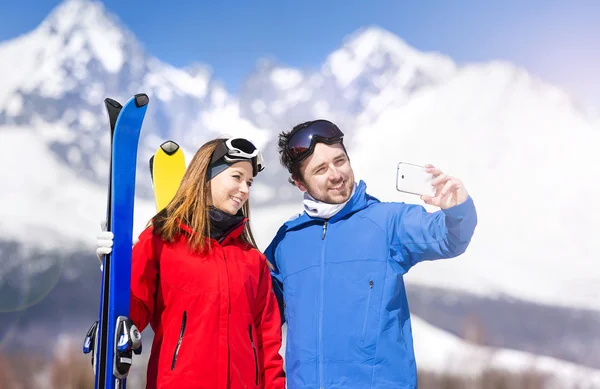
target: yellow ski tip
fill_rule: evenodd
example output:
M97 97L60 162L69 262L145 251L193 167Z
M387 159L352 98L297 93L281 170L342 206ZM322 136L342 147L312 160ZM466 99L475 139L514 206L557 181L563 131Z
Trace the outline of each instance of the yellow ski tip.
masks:
M158 212L165 208L173 198L178 189L186 169L185 158L182 150L176 142L170 140L161 144L155 153L152 163L152 174L156 207Z

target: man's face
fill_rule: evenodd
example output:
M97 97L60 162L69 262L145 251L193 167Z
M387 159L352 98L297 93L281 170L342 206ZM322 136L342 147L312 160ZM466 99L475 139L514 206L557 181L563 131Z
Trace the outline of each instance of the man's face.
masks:
M339 204L345 202L350 198L354 184L354 174L347 156L341 144L327 145L323 143L317 143L313 153L300 164L300 175L304 182L294 181L300 190L306 191L317 200L331 204Z

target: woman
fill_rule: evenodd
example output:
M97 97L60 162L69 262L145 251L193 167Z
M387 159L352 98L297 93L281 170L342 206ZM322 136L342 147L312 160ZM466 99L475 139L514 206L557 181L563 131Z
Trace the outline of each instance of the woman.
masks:
M141 233L132 253L131 304L130 317L141 332L149 323L155 334L147 371L147 388L210 388L223 389L254 388L277 389L285 387L283 360L279 353L281 345L281 323L276 299L271 287L271 276L264 256L258 251L248 222L249 212L248 196L253 179L262 168L259 151L247 139L215 139L202 146L192 160L173 199L166 208L153 218L149 227Z

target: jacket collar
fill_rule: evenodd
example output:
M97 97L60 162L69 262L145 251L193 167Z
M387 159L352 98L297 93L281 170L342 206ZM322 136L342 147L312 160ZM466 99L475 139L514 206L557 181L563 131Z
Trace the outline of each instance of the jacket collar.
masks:
M239 224L235 226L223 235L220 241L213 240L221 245L227 244L236 239L240 237L247 222L248 218L245 217ZM186 232L191 235L195 235L197 233L190 226L180 221L180 229Z
M378 202L380 201L366 193L366 184L364 181L360 180L354 194L341 210L329 219L329 223L333 223L346 217L349 215L361 210L365 208L374 202ZM284 224L287 230L296 228L304 224L318 222L324 222L326 219L315 217L311 217L305 211L296 218L291 220Z

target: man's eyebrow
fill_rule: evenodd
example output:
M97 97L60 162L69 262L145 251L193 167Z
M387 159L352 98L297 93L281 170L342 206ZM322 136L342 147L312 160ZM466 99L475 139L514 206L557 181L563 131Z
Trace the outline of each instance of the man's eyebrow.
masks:
M311 169L312 172L316 172L317 171L324 166L325 166L325 163L324 162L320 164L315 167L316 168Z

